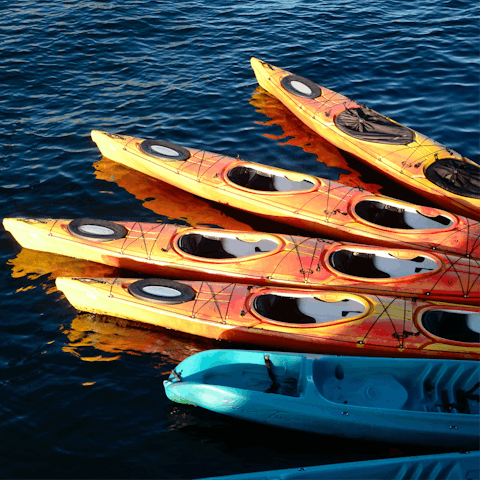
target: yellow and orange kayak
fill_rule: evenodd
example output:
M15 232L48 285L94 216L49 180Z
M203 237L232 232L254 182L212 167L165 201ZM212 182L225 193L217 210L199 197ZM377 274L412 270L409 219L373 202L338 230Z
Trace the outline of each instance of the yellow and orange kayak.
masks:
M92 131L92 137L105 157L206 199L224 204L331 238L353 242L404 248L431 249L463 256L480 257L480 222L437 209L415 205L321 178L271 167L197 149L187 148L163 141L149 140L123 135Z
M70 303L79 310L108 315L159 326L209 338L262 346L268 348L304 352L375 356L459 358L473 360L480 360L480 315L477 307L391 297L350 293L274 287L262 287L244 284L178 281L160 279L90 278L72 278L58 277L56 283L59 290L63 291Z
M90 219L36 219L8 218L3 221L4 226L23 247L70 256L144 273L186 279L207 279L217 281L230 281L320 289L326 289L422 298L459 303L480 305L480 261L476 259L418 250L389 248L288 235L182 226L157 223L119 222Z
M359 158L401 184L447 210L475 219L480 220L480 165L431 139L337 93L304 78L252 57L251 64L260 86L276 98L311 129L337 147Z

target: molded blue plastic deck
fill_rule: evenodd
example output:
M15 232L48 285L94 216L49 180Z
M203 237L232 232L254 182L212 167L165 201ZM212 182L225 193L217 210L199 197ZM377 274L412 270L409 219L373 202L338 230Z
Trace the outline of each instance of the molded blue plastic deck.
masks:
M287 469L206 478L199 480L333 480L380 480L410 480L414 479L431 480L479 480L479 473L480 451L461 453L452 453L422 456L344 463L311 467L303 467Z
M175 372L180 381L172 374L164 384L167 397L173 401L193 404L226 415L276 426L324 434L402 443L428 444L459 449L477 449L480 432L480 422L478 396L480 366L477 362L449 360L410 359L332 356L233 350L209 350L189 357L176 367ZM265 355L269 358L270 369L266 366Z

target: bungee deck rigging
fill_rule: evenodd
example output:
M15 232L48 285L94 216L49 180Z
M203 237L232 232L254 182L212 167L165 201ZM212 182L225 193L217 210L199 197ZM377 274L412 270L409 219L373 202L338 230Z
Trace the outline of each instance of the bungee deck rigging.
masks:
M389 296L281 287L265 287L235 283L196 281L175 281L157 278L135 279L118 278L114 279L69 278L59 277L56 281L58 289L64 293L76 309L114 316L155 325L209 338L284 350L354 355L382 356L480 359L480 314L478 307Z
M66 255L122 268L163 276L167 275L183 279L197 279L250 282L261 285L279 285L317 289L385 294L480 305L480 260L437 252L381 247L289 235L194 227L184 227L171 224L109 221L92 219L18 219L4 219L4 225L24 247Z
M480 221L480 166L456 152L421 134L394 121L327 88L255 58L251 58L251 64L260 86L280 101L295 115L315 132L339 148L359 158L389 177L445 209Z
M152 155L142 152L141 145L147 140L151 146L156 141L93 131L92 137L104 156L201 197L237 208L331 238L369 244L442 251L464 256L480 257L480 222L435 208L411 204L329 180L258 164L201 150L169 145L179 149L183 156L181 160L172 160L172 155L164 157L159 153ZM184 159L183 151L188 151L188 158Z

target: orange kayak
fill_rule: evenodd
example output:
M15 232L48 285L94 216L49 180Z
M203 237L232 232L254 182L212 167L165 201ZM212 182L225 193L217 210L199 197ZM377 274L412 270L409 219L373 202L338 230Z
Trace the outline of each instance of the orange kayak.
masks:
M480 315L477 307L391 297L351 293L254 286L245 284L178 281L158 279L65 278L58 276L56 283L59 290L63 291L70 303L79 310L103 314L146 323L218 340L225 340L271 348L303 352L375 356L459 358L473 360L480 360Z
M260 86L276 98L311 129L337 147L359 158L401 184L447 210L475 219L480 220L480 165L431 139L337 93L302 77L290 73L265 62L252 57L251 64Z
M168 276L185 279L206 279L218 281L230 281L320 289L326 289L422 298L459 303L480 305L480 266L478 260L433 252L372 246L288 235L182 226L157 223L117 222L89 219L68 220L7 218L2 223L23 247L60 254L154 275Z
M197 149L187 148L163 141L150 140L96 131L92 131L92 137L104 156L129 167L199 196L328 237L346 241L404 248L431 249L463 256L480 258L480 223L476 221L434 208L415 205L328 180L246 161Z

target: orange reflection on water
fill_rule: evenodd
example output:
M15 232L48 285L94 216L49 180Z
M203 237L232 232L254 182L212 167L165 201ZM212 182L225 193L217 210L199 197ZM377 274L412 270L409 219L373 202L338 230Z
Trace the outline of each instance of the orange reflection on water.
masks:
M56 254L36 251L23 248L16 257L7 261L7 265L11 265L12 269L11 274L13 278L18 278L26 276L30 280L34 280L44 275L48 275L48 281L42 285L48 294L58 290L51 286L51 281L60 276L75 277L115 277L119 275L120 270L117 268L77 259ZM17 290L20 291L35 288L32 284Z
M158 358L155 359L155 367L164 370L165 374L170 372L172 361L178 363L192 355L210 348L218 348L218 342L186 336L150 326L142 328L138 323L102 315L80 314L72 322L70 328L63 330L68 339L68 343L63 347L63 351L74 355L85 361L93 362L104 361L113 361L119 359L121 354L139 355L143 353L153 353L165 355L165 363ZM95 349L88 355L89 350L93 347ZM167 369L161 368L167 364ZM103 354L98 354L99 350Z
M84 361L93 362L114 361L120 359L122 354L160 353L167 357L164 363L156 358L155 365L159 368L168 364L170 369L165 369L165 374L171 371L171 361L179 363L190 355L211 348L219 348L218 342L169 331L153 326L107 316L84 313L76 315L69 327L60 326L60 330L67 336L68 341L63 348L64 352L72 354ZM55 254L35 251L23 248L16 257L6 263L12 267L11 274L13 278L25 277L33 281L47 274L49 276L39 284L32 284L19 288L17 292L29 290L40 286L48 294L58 291L52 283L58 276L75 277L114 277L125 276L125 272L117 268Z
M292 145L302 148L305 152L315 154L319 162L324 163L326 166L340 168L349 172L340 174L339 182L349 185L362 188L374 193L378 193L381 186L374 183L366 183L361 179L361 174L354 169L336 147L329 142L318 135L314 132L302 122L279 101L270 95L269 96L263 88L258 87L254 92L250 101L257 111L272 119L266 122L255 122L261 125L269 126L273 125L280 126L283 131L283 135L279 136L268 134L263 135L274 140L288 139L284 142L278 142L279 145Z
M143 202L143 206L158 214L174 220L180 219L191 225L208 225L217 226L229 229L253 230L252 226L234 218L227 214L213 203L198 197L166 183L136 171L103 157L100 161L93 164L96 178L116 183L130 193Z

